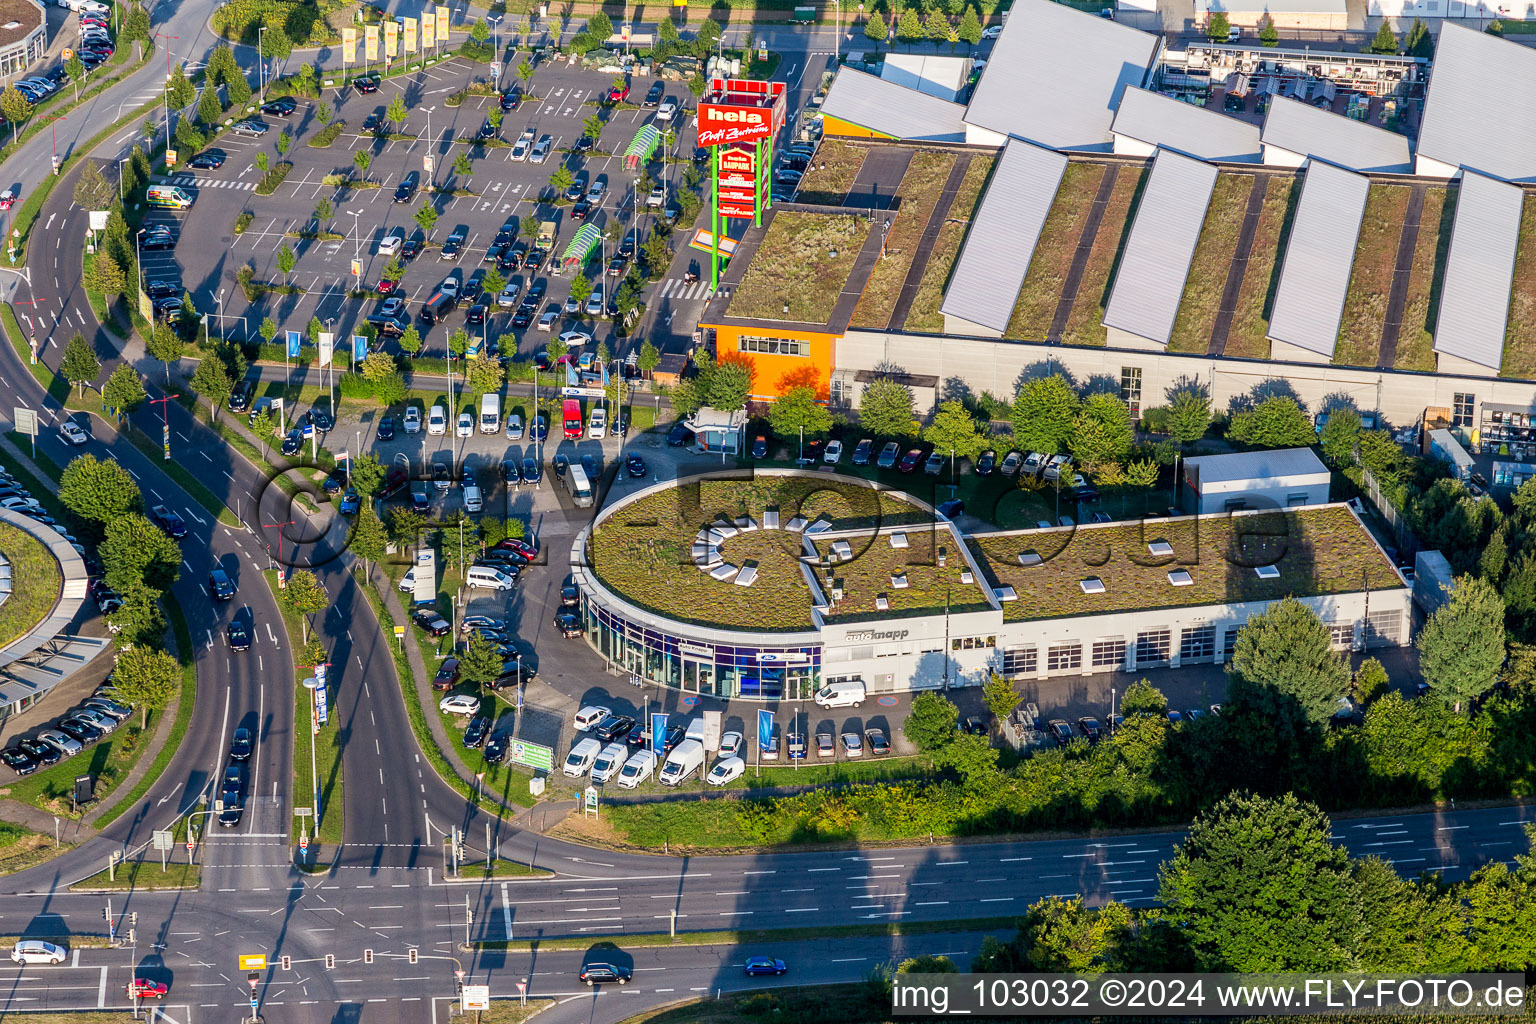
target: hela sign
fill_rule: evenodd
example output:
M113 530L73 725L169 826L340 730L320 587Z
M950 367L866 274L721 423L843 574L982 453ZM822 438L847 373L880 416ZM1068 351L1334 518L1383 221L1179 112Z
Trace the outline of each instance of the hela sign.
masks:
M754 142L772 137L773 131L772 108L753 107L701 102L698 108L698 143L702 148L734 143Z

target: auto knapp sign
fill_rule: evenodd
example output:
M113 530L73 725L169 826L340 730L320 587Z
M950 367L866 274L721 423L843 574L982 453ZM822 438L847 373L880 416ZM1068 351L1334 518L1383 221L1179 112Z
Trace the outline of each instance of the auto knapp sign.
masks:
M698 146L709 147L735 143L753 142L772 137L772 108L741 106L724 104L700 103L698 110Z

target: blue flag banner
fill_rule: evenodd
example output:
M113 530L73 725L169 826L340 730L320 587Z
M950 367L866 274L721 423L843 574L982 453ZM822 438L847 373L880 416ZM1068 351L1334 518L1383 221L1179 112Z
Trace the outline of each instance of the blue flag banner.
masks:
M301 332L297 331L286 331L288 354L289 358L296 358L300 355L303 336Z
M315 677L317 681L315 692L316 709L319 725L325 725L328 721L328 716L326 680L326 665L320 664L315 667Z
M368 351L368 340L366 336L357 335L352 337L353 345L353 358L354 364L359 364L367 357Z
M663 753L668 717L667 713L654 713L651 717L651 749L659 757Z
M580 386L580 377L576 364L573 360L566 363L567 386L572 387L576 387Z
M772 711L768 709L759 709L757 714L758 730L758 743L760 751L768 749L771 745L772 741L774 716Z

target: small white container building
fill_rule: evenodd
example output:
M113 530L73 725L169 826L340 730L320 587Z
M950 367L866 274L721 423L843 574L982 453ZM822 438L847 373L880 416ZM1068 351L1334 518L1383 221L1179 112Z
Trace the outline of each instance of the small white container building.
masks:
M1293 448L1196 457L1184 461L1182 507L1194 514L1218 513L1240 509L1282 508L1326 504L1329 497L1330 473L1311 448Z

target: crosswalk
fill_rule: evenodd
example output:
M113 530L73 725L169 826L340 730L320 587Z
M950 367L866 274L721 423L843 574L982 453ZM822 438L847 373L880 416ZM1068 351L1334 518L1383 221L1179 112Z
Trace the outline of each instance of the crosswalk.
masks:
M203 178L190 175L177 175L170 180L170 184L181 186L194 186L199 188L243 190L253 190L255 186L255 181L242 181L230 179L221 179Z
M698 282L686 283L682 278L670 278L664 282L657 298L670 298L676 301L707 300L711 294L710 282L702 277Z

